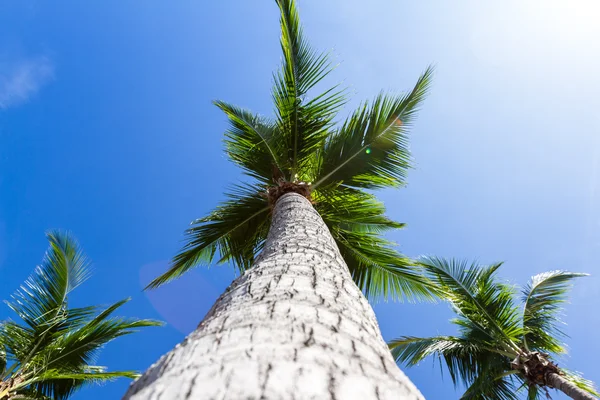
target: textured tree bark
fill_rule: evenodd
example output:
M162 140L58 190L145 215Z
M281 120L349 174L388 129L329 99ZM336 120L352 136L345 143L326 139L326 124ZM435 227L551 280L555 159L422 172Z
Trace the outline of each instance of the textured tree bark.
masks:
M550 385L554 388L564 393L571 398L577 400L597 400L596 398L587 392L579 388L571 382L567 380L562 376L555 373L551 373L547 375L547 380Z
M151 367L131 385L124 398L129 400L174 399L253 399L257 400L294 399L342 400L353 399L423 399L422 395L396 365L381 335L373 310L353 280L326 225L307 199L295 193L287 193L276 202L269 234L263 250L250 270L236 279L220 297L194 332Z

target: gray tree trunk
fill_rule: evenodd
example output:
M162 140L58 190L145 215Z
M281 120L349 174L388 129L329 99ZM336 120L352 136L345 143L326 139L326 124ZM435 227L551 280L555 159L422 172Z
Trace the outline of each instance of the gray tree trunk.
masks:
M291 192L281 197L276 204L269 234L263 250L250 270L236 279L220 297L194 332L151 367L131 385L124 398L129 400L176 399L249 399L260 400L291 399L346 400L423 399L422 395L396 365L381 335L373 310L353 280L326 225L307 199Z
M554 388L562 392L571 398L577 400L596 400L596 398L587 392L581 389L571 382L567 380L562 376L555 373L551 373L546 376L549 384Z

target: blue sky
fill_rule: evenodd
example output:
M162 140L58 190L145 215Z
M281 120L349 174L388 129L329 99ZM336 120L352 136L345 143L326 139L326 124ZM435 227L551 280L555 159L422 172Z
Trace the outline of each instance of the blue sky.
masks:
M94 262L95 276L72 297L75 304L106 304L131 295L134 299L121 310L124 315L162 319L169 324L118 340L106 348L98 362L113 369L144 369L188 334L235 275L227 265L195 270L184 279L149 294L140 288L165 267L167 261L178 249L188 222L207 213L220 200L227 185L240 179L240 172L225 159L221 142L226 120L210 102L220 98L265 114L270 113L270 79L279 62L277 11L272 1L166 2L76 2L60 4L31 0L8 0L0 3L0 298L7 298L38 264L46 247L44 231L52 227L73 230ZM382 90L407 90L430 62L437 66L432 93L421 112L411 137L416 166L405 189L380 193L392 218L408 223L408 228L391 236L408 256L431 254L488 261L506 260L500 275L514 283L523 283L532 275L552 268L589 272L594 276L578 281L566 313L571 355L560 364L585 372L585 376L600 383L600 373L592 363L600 348L595 333L599 327L600 196L600 80L596 74L600 67L600 6L593 0L557 1L435 2L332 0L326 2L299 1L307 36L318 49L331 49L341 64L331 79L349 84L356 96L348 109ZM447 305L376 304L375 308L385 337L452 333ZM427 362L406 372L428 398L459 398L447 375L441 381L438 368ZM81 391L74 399L119 399L129 383L123 380ZM0 319L10 316L3 306Z

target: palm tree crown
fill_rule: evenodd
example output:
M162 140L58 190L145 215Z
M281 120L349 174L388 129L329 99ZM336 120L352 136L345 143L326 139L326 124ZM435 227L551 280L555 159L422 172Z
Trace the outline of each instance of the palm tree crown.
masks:
M102 310L96 306L74 308L68 306L68 297L72 291L86 281L90 274L90 263L76 242L70 235L58 232L51 232L47 234L50 245L42 263L7 303L23 322L4 321L0 325L0 400L11 399L66 399L84 384L109 380L119 377L133 378L137 376L133 371L106 372L104 367L94 365L94 359L104 345L116 338L134 332L136 328L160 325L157 321L110 317L113 313L130 299L122 300Z
M196 220L187 232L187 242L180 253L175 257L169 270L148 285L153 288L175 279L197 265L210 263L218 253L218 262L232 261L240 272L249 268L264 242L270 225L272 206L279 196L290 191L302 194L311 200L330 230L357 284L370 296L428 296L427 284L407 258L393 248L394 244L381 236L382 232L404 226L384 216L384 205L367 190L404 186L406 173L411 166L407 133L429 88L432 72L431 67L423 73L412 90L401 95L381 94L371 102L365 102L339 126L334 120L347 99L345 90L336 85L320 93L312 93L312 89L330 73L333 67L327 54L314 51L304 38L294 0L277 0L280 12L282 67L274 76L272 95L276 112L273 118L263 117L222 101L214 102L227 116L230 126L225 135L226 154L252 178L252 183L237 184L227 195L228 199L205 217Z
M558 270L535 275L521 291L522 305L515 304L515 288L498 280L495 274L501 263L483 267L465 262L435 258L424 258L420 263L444 297L449 301L458 317L451 321L458 326L459 335L422 338L404 336L390 342L390 348L397 361L409 365L415 365L432 354L444 361L454 383L461 382L468 387L462 399L519 399L517 394L520 389L528 389L528 399L541 399L541 391L548 391L547 372L556 372L588 393L599 396L591 383L576 373L560 368L551 360L567 352L561 340L565 335L560 329L559 311L566 298L572 279L587 275Z

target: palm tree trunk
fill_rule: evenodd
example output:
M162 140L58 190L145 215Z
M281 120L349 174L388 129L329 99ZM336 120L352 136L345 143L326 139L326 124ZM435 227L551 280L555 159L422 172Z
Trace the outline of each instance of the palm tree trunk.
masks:
M320 399L343 400L350 399L424 399L420 393L396 365L381 335L373 310L353 280L326 225L307 199L295 193L288 193L280 198L275 205L270 231L263 250L250 270L236 279L220 297L194 332L147 370L145 374L132 384L124 399L137 400L166 399Z
M564 393L571 398L577 400L596 400L596 397L592 396L592 395L576 386L575 384L569 381L562 376L558 374L554 373L549 373L546 377L548 383L554 388Z

